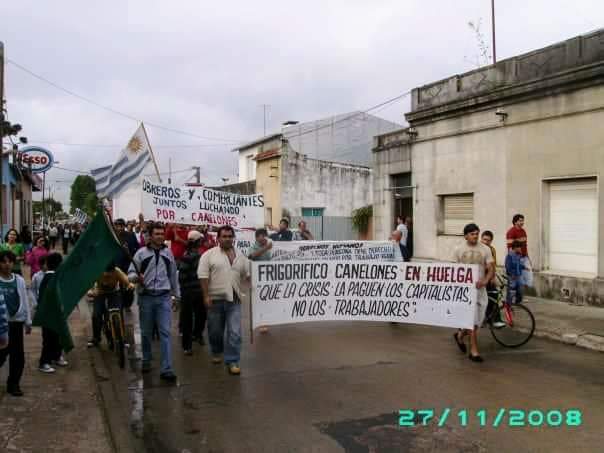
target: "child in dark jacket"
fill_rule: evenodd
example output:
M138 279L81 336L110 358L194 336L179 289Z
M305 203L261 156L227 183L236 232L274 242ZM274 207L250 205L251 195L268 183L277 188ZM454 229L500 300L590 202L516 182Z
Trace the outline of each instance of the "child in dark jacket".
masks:
M522 274L524 267L522 263L522 257L521 253L522 247L522 243L514 240L506 258L505 263L505 267L508 280L508 287L506 297L506 304L517 303L521 303L523 298L522 287Z

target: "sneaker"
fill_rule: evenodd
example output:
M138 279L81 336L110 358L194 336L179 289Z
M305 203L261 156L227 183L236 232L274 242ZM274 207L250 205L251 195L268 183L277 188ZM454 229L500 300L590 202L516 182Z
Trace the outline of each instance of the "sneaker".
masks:
M56 366L64 367L68 366L68 361L65 360L63 356L61 356L59 360L55 361L53 361L53 364L58 365Z
M141 369L142 373L147 373L151 371L152 367L150 362L142 362L142 364Z
M90 340L88 340L87 345L88 348L98 347L99 343L99 341L92 339Z
M176 382L177 378L177 376L172 372L168 372L160 374L160 379L164 380L168 382Z
M39 366L39 371L48 374L55 373L56 370L48 364L45 364L40 367Z
M7 387L7 393L13 396L18 397L22 397L24 394L20 388L21 387L15 386L17 387Z
M506 323L505 323L501 321L494 321L492 324L493 327L498 329L506 326Z
M229 364L228 365L228 370L231 375L238 375L242 372L238 363L231 363Z
M193 351L189 349L190 350L184 350L184 355L188 356L192 356L193 355Z
M218 364L222 363L222 357L217 355L216 355L212 357L212 363L214 364Z

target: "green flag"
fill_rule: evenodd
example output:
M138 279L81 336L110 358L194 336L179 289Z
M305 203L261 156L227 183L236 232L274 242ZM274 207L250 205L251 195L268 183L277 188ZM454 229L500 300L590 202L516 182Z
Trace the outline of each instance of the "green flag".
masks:
M67 319L82 298L111 262L120 256L123 250L102 208L99 208L93 220L77 242L72 251L60 266L53 278L49 280L47 288L41 301L32 324L48 328L59 334L62 348L67 352L73 348L73 343L69 330Z

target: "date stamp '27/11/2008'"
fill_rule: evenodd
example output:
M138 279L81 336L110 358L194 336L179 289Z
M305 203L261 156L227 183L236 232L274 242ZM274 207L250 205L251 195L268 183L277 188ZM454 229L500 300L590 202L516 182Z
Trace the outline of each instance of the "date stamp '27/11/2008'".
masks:
M491 427L496 428L505 426L512 427L580 427L583 422L583 413L577 409L560 410L556 409L546 410L535 409L529 410L501 408L497 410L489 411L485 409L474 411L465 409L457 410L450 408L445 408L439 413L434 409L399 409L399 427L405 427L426 426L435 422L440 427L457 421L460 426L465 427L472 425L483 427Z

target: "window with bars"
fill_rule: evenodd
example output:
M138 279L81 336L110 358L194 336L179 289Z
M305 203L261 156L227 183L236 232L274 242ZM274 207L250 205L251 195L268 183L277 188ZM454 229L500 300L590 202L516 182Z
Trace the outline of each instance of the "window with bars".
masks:
M324 208L302 208L302 216L305 217L319 217L323 216Z
M464 226L474 220L473 193L467 194L441 195L442 217L442 226L441 233L448 235L462 235Z

